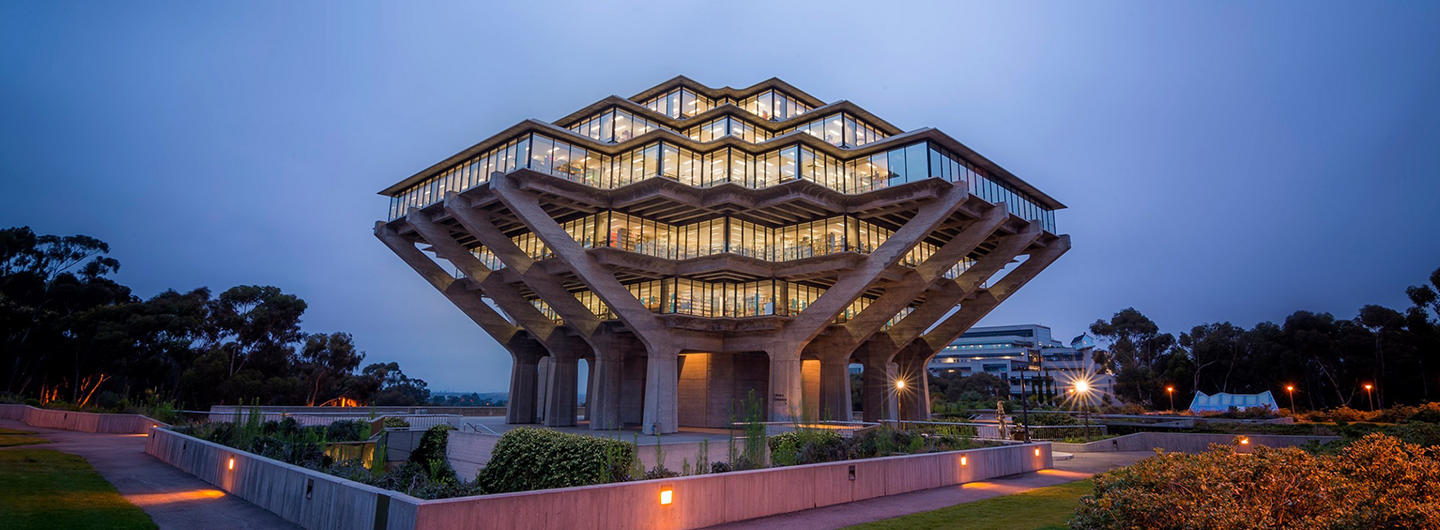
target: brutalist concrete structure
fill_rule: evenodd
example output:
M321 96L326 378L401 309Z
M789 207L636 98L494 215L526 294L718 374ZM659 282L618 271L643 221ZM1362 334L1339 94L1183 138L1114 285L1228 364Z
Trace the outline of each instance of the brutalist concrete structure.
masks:
M511 353L513 364L508 422L560 426L577 424L578 362L588 362L588 421L595 430L639 423L645 432L672 432L681 426L726 426L742 411L747 395L757 395L767 420L852 419L849 364L864 365L863 419L927 417L925 367L934 355L1069 249L1069 237L1056 234L1054 213L1062 204L937 129L903 131L848 101L825 103L775 78L744 89L713 89L680 76L630 98L612 96L552 123L529 119L382 191L391 200L389 216L374 227L379 239Z

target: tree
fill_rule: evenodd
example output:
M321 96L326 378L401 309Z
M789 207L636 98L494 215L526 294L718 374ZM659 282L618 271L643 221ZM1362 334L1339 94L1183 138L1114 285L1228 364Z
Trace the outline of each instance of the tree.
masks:
M1116 373L1117 395L1127 400L1152 404L1161 385L1157 375L1160 370L1156 363L1177 344L1173 335L1160 333L1159 326L1134 308L1127 308L1114 314L1109 321L1097 320L1090 328L1091 332L1106 344L1105 354L1097 356L1111 372Z
M348 333L337 332L329 335L319 334L308 335L299 355L298 364L300 371L308 381L309 393L307 404L311 406L328 401L346 394L346 384L355 370L363 360L365 355L355 349L352 338Z
M379 391L374 400L374 404L378 406L407 406L420 405L429 401L429 392L427 383L423 380L406 376L400 369L398 363L374 363L367 366L362 370L362 375L378 383Z
M210 331L210 342L225 352L229 359L229 374L233 376L249 363L259 363L261 372L272 371L288 367L294 352L293 344L303 338L299 325L301 316L307 307L304 301L293 295L285 294L274 286L236 286L222 293L211 305L211 318L213 325Z

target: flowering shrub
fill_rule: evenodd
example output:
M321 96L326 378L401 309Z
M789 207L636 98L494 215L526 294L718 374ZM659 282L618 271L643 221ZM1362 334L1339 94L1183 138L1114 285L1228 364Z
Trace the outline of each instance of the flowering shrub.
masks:
M1314 454L1295 448L1257 448L1251 456L1237 453L1233 447L1213 446L1209 452L1194 455L1163 453L1131 466L1095 476L1095 494L1082 499L1071 529L1255 529L1311 529L1440 528L1440 453L1389 436L1371 433L1333 455Z

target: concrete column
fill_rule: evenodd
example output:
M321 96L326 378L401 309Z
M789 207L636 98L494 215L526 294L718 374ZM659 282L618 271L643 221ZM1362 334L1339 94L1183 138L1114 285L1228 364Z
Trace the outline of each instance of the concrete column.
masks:
M622 427L621 414L621 390L623 382L623 354L597 352L591 365L592 377L592 393L587 395L587 413L591 430L614 430Z
M516 356L513 360L506 419L506 423L513 424L526 424L535 423L537 414L538 360L534 358Z
M770 365L769 390L769 416L767 421L776 422L798 421L803 413L803 384L802 365L798 349L784 348L777 348L777 350L768 352Z
M842 359L822 359L820 366L820 420L851 421L853 408L849 369L849 358Z
M547 377L544 425L552 427L569 426L576 426L578 370L578 359L572 357L552 355Z
M925 368L929 357L901 357L899 365L899 373L905 377L907 386L904 390L899 392L899 417L904 420L923 421L928 421L930 417L928 382L928 372Z
M896 419L898 415L897 401L895 399L895 387L894 382L898 374L898 367L895 363L887 362L866 362L863 374L864 385L862 390L863 408L863 420L869 422L879 421L883 419Z
M678 349L669 349L662 351L649 351L646 363L646 375L642 432L648 436L657 433L673 433L678 431Z
M536 410L536 423L543 423L547 410L546 405L549 400L551 388L549 384L549 378L553 357L548 354L538 360L537 367L537 378L535 410Z

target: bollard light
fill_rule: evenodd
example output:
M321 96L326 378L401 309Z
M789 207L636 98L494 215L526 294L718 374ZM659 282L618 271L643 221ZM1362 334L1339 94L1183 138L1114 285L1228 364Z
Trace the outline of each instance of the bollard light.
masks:
M672 504L673 500L673 490L668 488L661 490L660 495L660 503L663 507L663 505L668 505Z

